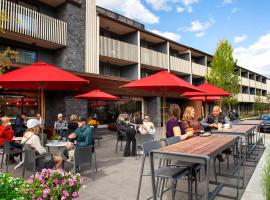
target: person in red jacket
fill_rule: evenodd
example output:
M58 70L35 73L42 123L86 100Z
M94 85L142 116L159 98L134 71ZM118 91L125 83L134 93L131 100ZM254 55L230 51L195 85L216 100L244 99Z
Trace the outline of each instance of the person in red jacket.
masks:
M11 142L13 137L14 137L14 132L11 127L9 118L7 116L3 116L5 117L2 117L2 125L0 125L0 147L3 147L4 143L4 141L6 141Z

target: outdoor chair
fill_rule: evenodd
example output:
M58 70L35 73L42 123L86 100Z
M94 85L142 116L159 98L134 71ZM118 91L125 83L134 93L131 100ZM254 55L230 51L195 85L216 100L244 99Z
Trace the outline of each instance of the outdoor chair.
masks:
M93 145L87 145L89 146L81 147L75 147L74 152L74 157L73 161L70 162L68 161L63 162L63 169L64 167L64 163L67 162L71 163L73 165L73 169L74 173L75 173L79 172L82 165L89 165L91 170L92 166L93 154ZM94 155L95 157L95 152Z
M197 198L198 192L198 178L200 177L200 173L201 165L199 164L194 164L186 162L180 161L178 161L174 163L173 166L182 167L186 167L190 168L190 169L192 173L192 180L194 180L195 184L195 195ZM166 145L172 145L180 142L181 140L182 139L178 136L173 137L167 138ZM191 188L193 188L193 181L191 181Z
M42 142L43 147L46 147L48 135L44 133L43 135Z
M161 164L163 162L159 162L159 166L155 171L155 175L157 179L156 182L157 192L160 188L161 190L161 200L162 198L163 193L164 193L169 190L172 190L172 196L174 199L175 195L177 183L177 180L181 179L182 177L187 176L190 174L190 170L187 168L180 168L176 167L166 166L166 163L163 167ZM161 148L161 144L160 141L150 141L152 142L147 142L142 145L143 147L143 155L141 167L140 171L139 182L138 186L137 197L136 199L139 200L140 196L141 187L142 179L143 176L151 176L151 172L145 174L144 169L146 159L151 151ZM172 185L165 189L164 188L164 183L165 179L167 180L171 180L172 184ZM159 179L164 180L163 183L162 187L159 187L160 182ZM188 185L190 188L190 183ZM190 180L189 178L188 181Z
M25 148L24 153L24 160L23 167L22 176L24 179L25 173L26 169L27 170L32 172L35 173L38 171L42 170L42 168L38 166L37 165L38 158L39 159L43 158L47 156L53 156L48 154L36 155L36 153L35 149L34 149L29 146L28 148Z
M10 156L18 154L20 154L20 160L22 160L22 156L23 150L21 149L14 148L10 145L8 141L4 141L4 145L2 155L1 168L3 167L4 157L5 155L6 157L6 172L8 172L8 168L9 164Z
M97 128L93 128L93 138L96 142L97 139L98 143L99 148L100 146L100 140L104 139L103 138L99 133L100 133Z
M117 136L116 146L115 153L117 153L118 149L118 144L120 141L120 150L121 152L122 148L123 141L126 141L126 130L124 130L117 122L116 126L117 130L117 134L116 138Z
M151 134L144 134L138 133L135 135L136 141L136 157L139 153L140 156L140 151L144 150L143 149L143 145L144 143L153 141L153 138Z

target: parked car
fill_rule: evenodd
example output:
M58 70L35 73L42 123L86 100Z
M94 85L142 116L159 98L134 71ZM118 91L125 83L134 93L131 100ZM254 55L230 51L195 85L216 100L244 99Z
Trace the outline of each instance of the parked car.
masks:
M260 119L263 120L263 125L262 123L260 130L261 128L261 132L270 132L270 114L263 114Z

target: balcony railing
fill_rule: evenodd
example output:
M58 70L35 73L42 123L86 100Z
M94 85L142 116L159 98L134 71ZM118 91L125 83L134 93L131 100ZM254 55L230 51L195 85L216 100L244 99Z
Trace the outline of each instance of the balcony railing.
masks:
M250 87L254 87L255 89L256 85L254 80L250 80Z
M155 67L158 67L166 69L168 68L167 57L167 55L166 54L155 51L145 48L141 47L141 63L147 65Z
M250 102L255 102L256 95L250 95Z
M207 67L196 63L192 62L192 74L194 74L200 76L205 76L207 72Z
M173 56L170 56L170 67L171 67L170 69L174 71L179 72L190 74L190 62Z
M242 101L245 102L249 102L250 100L250 95L248 94L242 94Z
M138 62L138 49L136 45L131 44L117 40L112 39L107 37L101 36L100 37L100 55L103 56L115 58L133 62Z
M262 89L262 83L257 81L256 82L256 88L258 89Z
M263 90L267 90L267 84L263 83L262 84L262 88Z
M247 78L241 77L241 84L247 86L249 86L249 79Z
M0 10L8 19L0 21L1 26L4 30L17 33L36 38L54 43L65 46L66 44L67 27L67 23L51 17L45 15L35 11L19 5L6 0L0 0Z

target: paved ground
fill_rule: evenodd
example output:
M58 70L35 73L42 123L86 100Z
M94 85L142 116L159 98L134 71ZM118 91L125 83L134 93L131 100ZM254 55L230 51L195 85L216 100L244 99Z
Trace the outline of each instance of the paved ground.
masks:
M116 137L114 132L108 132L106 131L101 142L101 147L96 148L98 163L98 172L86 169L82 172L84 179L84 186L80 192L80 199L101 200L129 200L136 199L137 187L138 186L139 172L141 165L141 159L137 159L133 157L123 157L123 151L115 152ZM142 182L141 199L145 199L151 195L150 177L144 177ZM247 184L255 168L253 167L246 167L245 174L245 183ZM236 190L225 188L222 191L223 194L236 194ZM21 176L21 168L15 171L11 168L10 172L15 176ZM179 189L186 190L186 181L184 180L178 184ZM187 199L186 195L181 194L177 194L177 199ZM202 191L202 187L204 186L204 182L199 183L199 191ZM157 139L161 138L161 129L158 129ZM234 181L226 179L219 179L227 183ZM149 171L149 163L146 161L146 171ZM169 199L170 194L164 196L164 199ZM226 167L222 165L222 171L226 171ZM222 199L221 196L215 199ZM241 189L241 196L243 192ZM30 176L30 173L26 174ZM257 187L261 187L258 184Z

